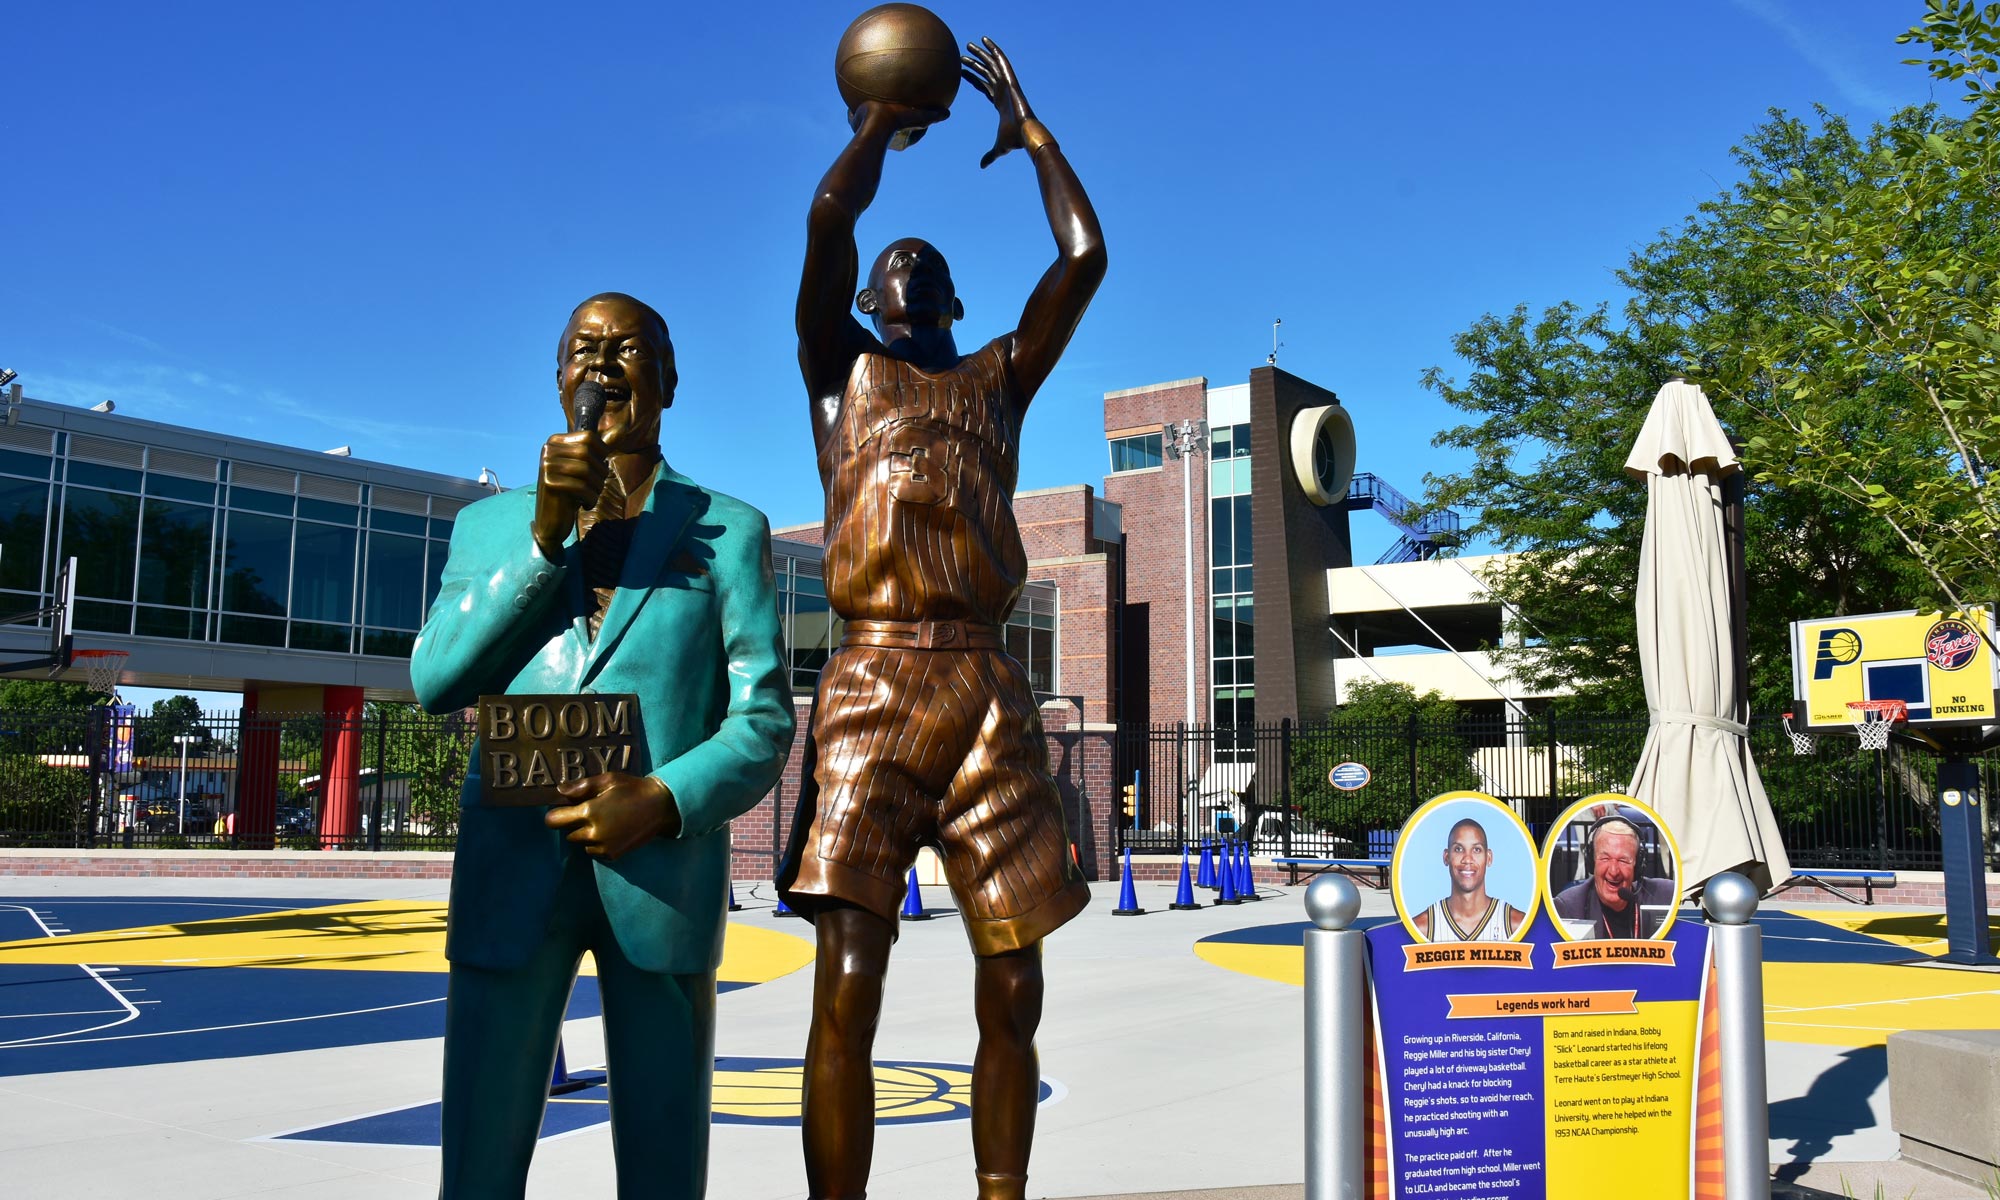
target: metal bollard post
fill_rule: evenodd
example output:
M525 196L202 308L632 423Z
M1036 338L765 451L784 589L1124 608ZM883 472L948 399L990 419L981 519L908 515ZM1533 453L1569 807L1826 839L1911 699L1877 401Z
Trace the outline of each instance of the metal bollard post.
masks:
M1305 910L1316 928L1305 931L1305 1200L1363 1200L1366 1172L1363 1138L1367 1082L1364 1013L1367 1000L1365 972L1365 934L1349 928L1360 908L1360 897L1352 881L1331 874L1318 876L1305 891Z
M1761 928L1751 922L1759 902L1758 888L1741 874L1725 872L1708 880L1701 900L1710 922L1717 985L1721 1070L1721 1125L1724 1161L1724 1193L1726 1200L1770 1200L1769 1134L1763 1002Z

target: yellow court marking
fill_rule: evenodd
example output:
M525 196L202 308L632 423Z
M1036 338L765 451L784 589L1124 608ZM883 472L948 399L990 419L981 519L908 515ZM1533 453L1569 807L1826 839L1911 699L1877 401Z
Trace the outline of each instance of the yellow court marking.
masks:
M1774 1040L1852 1047L1882 1046L1890 1033L1898 1031L2000 1027L2000 979L1981 972L1874 964L1766 963L1764 968L1767 1036Z
M1300 987L1304 985L1304 952L1302 946L1202 941L1194 944L1196 956L1226 970Z
M0 943L0 964L299 968L445 973L446 905L440 902L381 900L163 925ZM794 971L813 960L814 944L794 935L731 922L727 927L720 983L762 983ZM581 973L595 974L595 963L586 954Z
M1786 910L1790 915L1807 918L1845 930L1906 946L1919 953L1941 952L1948 944L1945 914L1936 912L1873 913L1819 910L1810 911ZM2000 942L2000 916L1989 916L1989 926L1994 941Z
M1889 1034L1901 1030L2000 1028L2000 978L1979 972L1870 963L1806 963L1766 962L1764 969L1767 1037L1772 1040L1857 1048L1883 1046ZM1301 946L1203 941L1193 946L1197 957L1224 970L1303 987L1304 957ZM1934 941L1942 949L1943 917L1934 913L1877 916L1809 914L1827 923L1923 950Z
M967 1070L944 1067L920 1067L878 1062L874 1064L875 1108L878 1117L907 1120L968 1114L971 1106L971 1073ZM797 1119L803 1111L803 1066L776 1066L749 1070L721 1070L715 1071L713 1109L718 1114L769 1120Z

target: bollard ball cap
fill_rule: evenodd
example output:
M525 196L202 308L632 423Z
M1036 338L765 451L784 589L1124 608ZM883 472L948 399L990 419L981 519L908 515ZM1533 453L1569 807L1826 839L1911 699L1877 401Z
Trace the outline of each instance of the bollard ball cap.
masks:
M1344 877L1328 874L1318 877L1306 888L1305 906L1308 917L1318 928L1326 930L1340 930L1348 927L1359 913L1360 896L1354 884Z
M1727 925L1743 925L1749 923L1757 908L1760 897L1757 887L1745 876L1734 872L1724 872L1710 878L1703 888L1702 905L1710 920L1715 923Z

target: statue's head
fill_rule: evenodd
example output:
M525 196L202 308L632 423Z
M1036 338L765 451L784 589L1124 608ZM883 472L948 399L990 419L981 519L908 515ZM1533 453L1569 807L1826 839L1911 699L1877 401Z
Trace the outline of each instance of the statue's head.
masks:
M671 406L677 384L674 352L666 323L654 309L630 295L608 291L589 298L573 309L558 348L558 385L567 426L574 423L573 393L579 384L590 379L603 388L607 402L597 428L607 448L614 453L633 453L658 448L661 411Z
M936 248L919 237L896 240L881 252L870 270L867 286L855 297L858 310L872 318L878 332L885 336L890 327L927 328L948 328L955 321L963 318L964 309L956 294L948 263Z

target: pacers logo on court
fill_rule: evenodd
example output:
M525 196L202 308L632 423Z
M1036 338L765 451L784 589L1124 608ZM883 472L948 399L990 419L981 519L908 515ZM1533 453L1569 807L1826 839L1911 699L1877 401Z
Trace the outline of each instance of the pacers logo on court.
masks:
M1862 639L1856 630L1842 627L1822 629L1819 634L1814 659L1813 680L1827 680L1836 668L1857 662L1862 652Z
M713 1120L717 1123L796 1126L802 1121L803 1063L798 1059L719 1056L716 1061L714 1077ZM878 1062L873 1065L877 1125L907 1124L968 1119L971 1111L971 1067L965 1064ZM1038 1103L1048 1103L1056 1091L1047 1079L1038 1082Z

